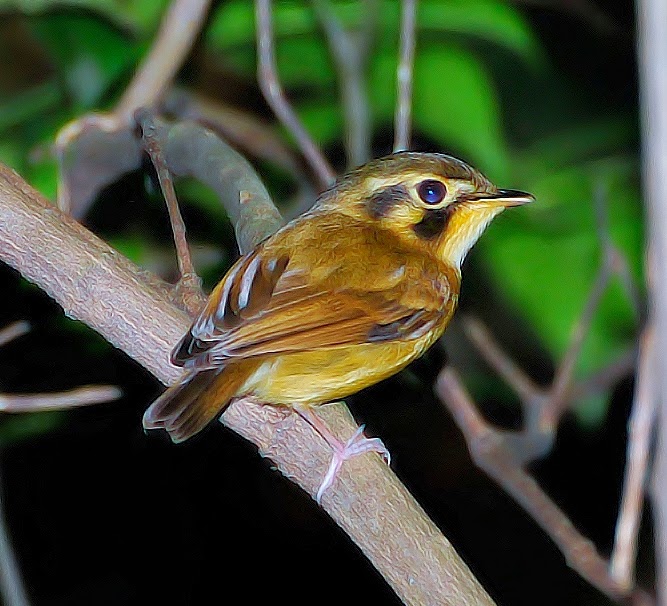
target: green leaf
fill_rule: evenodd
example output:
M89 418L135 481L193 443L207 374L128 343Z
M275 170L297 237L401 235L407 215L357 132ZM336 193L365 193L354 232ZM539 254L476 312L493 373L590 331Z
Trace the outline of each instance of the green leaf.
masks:
M420 33L454 33L488 41L515 53L530 64L540 61L543 55L540 45L521 13L505 2L498 0L423 0L418 5L417 24ZM255 44L255 24L253 3L246 0L233 0L222 5L214 16L206 34L206 42L221 50ZM292 0L273 3L273 24L276 38L281 42L283 38L310 35L322 37L321 31L309 2ZM380 39L399 37L400 5L397 0L384 0L379 7L379 22ZM358 28L365 17L364 3L357 0L347 0L333 3L338 16L346 28Z
M168 0L154 0L150 2L143 0L0 0L0 12L5 11L18 12L29 15L39 15L57 10L73 10L82 9L101 16L121 27L147 31L151 31L155 29L168 4Z
M38 17L30 22L36 35L48 49L57 66L60 76L65 83L77 106L77 111L83 111L93 108L114 82L138 60L139 48L129 44L127 38L117 29L105 22L88 15L65 13L57 13L42 17Z
M60 87L53 81L47 81L8 98L0 100L0 133L12 127L16 126L41 114L52 111L63 101Z
M494 178L502 182L508 173L508 159L501 127L501 117L495 91L488 75L479 61L466 51L457 48L428 46L416 56L413 102L413 115L415 128L446 150L454 150ZM386 122L392 121L396 94L395 87L396 57L392 54L383 54L374 61L371 72L370 88L375 120Z
M531 187L538 201L530 207L513 211L498 219L480 243L484 258L499 286L525 316L557 360L565 353L573 325L580 316L599 269L601 261L601 248L596 231L593 204L594 189L603 183L606 191L605 200L612 240L625 254L636 279L640 281L643 236L641 206L635 167L619 161L602 166L599 162L561 169L536 180ZM625 351L635 338L637 320L626 295L616 279L608 288L599 306L579 360L578 372L587 373L608 363Z
M529 64L536 65L544 60L544 54L536 37L522 14L507 2L495 0L422 0L418 6L418 23L420 30L457 33L482 39L504 48L514 53Z

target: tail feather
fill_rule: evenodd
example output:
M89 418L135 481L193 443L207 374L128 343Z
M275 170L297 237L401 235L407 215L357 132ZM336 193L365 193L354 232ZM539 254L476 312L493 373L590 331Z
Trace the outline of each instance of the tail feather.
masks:
M165 428L174 443L181 442L196 434L225 409L248 377L255 369L258 364L254 361L245 361L229 365L222 369L211 369L187 375L181 382L168 388L160 397L156 399L146 411L143 418L143 424L146 429Z
M150 406L145 412L143 418L143 425L145 429L156 429L163 428L168 424L194 401L205 389L209 387L219 370L208 370L200 372L193 372L186 375L177 383L167 388Z

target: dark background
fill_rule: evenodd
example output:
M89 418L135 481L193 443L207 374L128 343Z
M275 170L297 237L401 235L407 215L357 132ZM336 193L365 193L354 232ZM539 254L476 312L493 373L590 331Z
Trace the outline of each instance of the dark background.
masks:
M63 317L61 309L4 265L0 269L0 317L4 323L26 318L34 325L31 333L0 349L0 375L3 392L53 391L91 383L117 384L125 393L121 401L70 412L35 416L32 422L5 419L0 471L7 520L30 595L35 606L89 604L203 604L211 601L256 603L285 598L293 604L348 603L398 604L398 599L350 541L307 496L263 461L253 446L217 424L183 445L173 446L163 435L146 435L141 429L142 412L162 388L150 374L85 328ZM569 569L556 548L517 505L471 464L463 438L430 388L448 349L454 359L465 361L473 354L461 344L460 328L453 327L444 342L408 370L347 400L359 421L368 423L368 434L381 436L392 454L392 467L453 544L491 595L502 605L608 604L607 600ZM532 468L537 479L580 529L606 554L610 551L623 471L626 426L632 395L632 382L629 378L615 387L607 417L597 427L584 426L571 416L564 420L553 453ZM549 54L555 70L567 74L568 85L593 104L636 116L637 94L633 5L629 2L598 3L612 27L596 29L587 20L559 8L519 5ZM154 238L169 242L165 213L142 175L133 174L106 192L85 221L95 232L111 237L119 225L152 226ZM517 142L552 101L540 91L547 85L536 78L501 88ZM465 270L461 312L476 310L493 326L496 311L517 326L523 324L510 305L485 305L494 288L487 269L473 257ZM538 381L547 382L554 368L538 339L508 335L504 340ZM489 419L507 427L519 424L517 409L503 399L489 397L478 403ZM203 240L229 237L226 226L211 225L200 209L185 206L187 225ZM638 573L649 587L652 573L650 528L643 529ZM538 97L528 112L511 103L512 95ZM384 152L392 133L377 132L377 153ZM417 147L429 148L430 138L418 132ZM333 145L328 151L340 160L340 149Z

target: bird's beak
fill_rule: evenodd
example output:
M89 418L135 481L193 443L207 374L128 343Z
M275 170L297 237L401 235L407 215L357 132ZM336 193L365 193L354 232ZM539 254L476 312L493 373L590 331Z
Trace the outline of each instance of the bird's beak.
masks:
M534 201L536 199L532 194L517 190L500 189L493 193L485 193L476 198L478 201L486 201L506 207L511 207L520 206Z

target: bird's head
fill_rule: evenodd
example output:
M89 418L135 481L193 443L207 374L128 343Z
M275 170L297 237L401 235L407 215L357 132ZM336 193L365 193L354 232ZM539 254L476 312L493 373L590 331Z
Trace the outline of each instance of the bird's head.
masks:
M499 189L482 174L462 161L447 155L432 153L401 152L369 162L344 176L329 190L321 196L318 206L354 216L365 221L375 222L381 227L390 230L406 243L429 249L441 260L458 268L467 253L493 218L508 207L522 205L534 200L533 195L520 191Z

